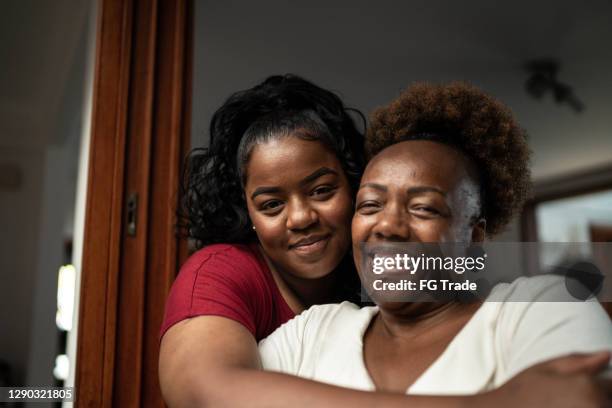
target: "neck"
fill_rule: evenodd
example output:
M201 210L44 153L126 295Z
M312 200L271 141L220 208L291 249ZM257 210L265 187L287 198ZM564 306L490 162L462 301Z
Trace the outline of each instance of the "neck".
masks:
M305 279L280 271L279 273L287 285L295 294L305 308L318 304L330 303L334 301L335 297L337 281L337 273L334 271L321 278L315 279Z
M335 295L337 291L338 278L338 274L336 270L320 278L314 279L308 279L299 277L286 271L274 264L259 246L259 250L266 262L281 293L289 305L296 314L313 305L331 303L335 301Z
M450 328L456 326L462 327L471 317L476 311L480 307L481 303L472 303L468 304L456 302L449 302L447 303L396 303L391 306L387 305L380 305L380 311L377 317L377 326L380 331L391 337L413 339L423 333L431 333L438 330L445 331Z

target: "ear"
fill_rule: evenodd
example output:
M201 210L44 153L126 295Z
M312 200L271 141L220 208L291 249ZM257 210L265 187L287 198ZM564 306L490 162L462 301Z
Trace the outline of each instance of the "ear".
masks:
M472 233L471 242L481 243L485 241L486 235L486 220L483 218L479 218L481 219L476 220L473 225L472 228Z

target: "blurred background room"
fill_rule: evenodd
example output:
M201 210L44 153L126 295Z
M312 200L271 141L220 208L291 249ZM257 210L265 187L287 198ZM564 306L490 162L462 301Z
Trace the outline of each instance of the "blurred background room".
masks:
M181 159L190 147L205 146L211 113L234 91L250 87L272 74L295 73L337 92L349 105L367 113L392 99L411 82L463 80L477 85L510 106L530 137L534 194L521 217L499 239L503 241L578 242L612 242L612 46L612 2L604 0L469 1L311 1L303 3L280 1L138 0L24 0L3 2L0 27L0 386L77 386L77 396L92 406L162 406L157 381L157 338L165 294L185 254L185 243L172 237Z

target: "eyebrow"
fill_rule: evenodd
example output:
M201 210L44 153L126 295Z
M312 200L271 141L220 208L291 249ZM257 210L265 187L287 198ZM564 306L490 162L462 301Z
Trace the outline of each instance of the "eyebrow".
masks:
M256 196L264 194L271 194L280 192L280 188L276 187L259 187L252 193L251 197L252 201Z
M308 184L317 179L325 175L331 174L335 175L339 174L336 171L327 167L322 167L320 168L304 178L299 184L302 186Z
M445 197L446 193L438 188L431 186L415 186L417 187L412 187L406 190L408 194L416 194L428 192L434 192L439 194ZM365 183L360 186L360 189L366 187L381 191L382 192L387 192L388 188L384 185L376 183L370 183Z
M327 167L321 167L309 175L299 182L300 186L304 186L325 175L331 174L335 175L339 174L336 171ZM263 194L269 194L278 193L282 190L279 187L263 186L258 188L252 193L251 197L252 201L256 196Z
M360 189L363 188L369 187L370 188L384 192L387 192L388 190L389 189L385 186L377 183L373 183L372 182L368 183L365 183L360 186Z
M434 192L439 194L445 197L446 196L446 192L438 188L431 186L418 186L407 189L409 190L406 191L411 194L415 194L427 192Z

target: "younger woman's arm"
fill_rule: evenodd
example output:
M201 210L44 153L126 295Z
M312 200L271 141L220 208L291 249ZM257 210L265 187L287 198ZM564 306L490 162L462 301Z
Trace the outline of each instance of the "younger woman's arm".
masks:
M349 406L355 408L378 407L444 408L468 406L472 407L539 406L543 402L559 408L572 406L578 400L581 407L598 406L596 400L612 390L610 384L596 383L592 374L606 365L610 355L574 357L555 363L567 371L561 373L550 363L527 370L496 391L468 397L427 397L357 391L302 379L288 375L261 371L257 344L251 333L239 323L226 318L213 316L200 316L175 324L165 333L161 344L159 368L161 388L167 404L172 408L195 407L267 407L300 408Z

